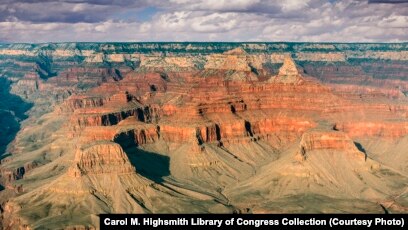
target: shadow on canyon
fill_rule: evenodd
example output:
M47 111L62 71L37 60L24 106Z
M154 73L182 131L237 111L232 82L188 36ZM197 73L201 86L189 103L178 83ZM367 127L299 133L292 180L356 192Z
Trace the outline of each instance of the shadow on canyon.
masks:
M18 96L10 93L10 83L7 79L0 77L0 132L2 134L2 138L0 138L0 156L5 152L9 143L12 142L20 129L20 121L21 121L27 118L26 112L32 107L32 103L28 103L26 102ZM2 155L0 158L4 158Z
M170 171L169 169L170 165L170 161L169 157L156 153L143 150L138 145L135 141L133 134L122 134L116 137L114 141L119 144L127 155L132 165L136 167L136 172L141 175L157 183L163 183L163 177L170 175Z
M358 142L354 142L354 143L358 150L362 152L363 154L364 152L365 157L365 159L366 161L368 156L366 151L364 147Z
M9 156L11 156L11 154L7 153L3 153L5 154L0 155L0 161L8 157Z

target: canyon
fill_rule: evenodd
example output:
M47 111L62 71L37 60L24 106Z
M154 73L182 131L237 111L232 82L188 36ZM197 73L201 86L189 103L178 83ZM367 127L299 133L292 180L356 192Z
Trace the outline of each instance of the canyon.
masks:
M51 43L47 44L0 44L0 111L1 149L0 180L0 228L7 229L65 228L70 229L96 229L99 223L98 214L105 213L385 213L407 213L408 206L408 43L122 43Z

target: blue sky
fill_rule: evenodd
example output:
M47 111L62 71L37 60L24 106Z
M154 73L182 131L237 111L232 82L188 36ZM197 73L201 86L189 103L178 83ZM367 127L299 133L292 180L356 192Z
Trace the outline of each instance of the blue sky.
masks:
M242 41L294 41L317 42L404 42L408 41L408 0L289 0L285 1L277 0L41 0L0 0L0 42L31 42L100 41Z

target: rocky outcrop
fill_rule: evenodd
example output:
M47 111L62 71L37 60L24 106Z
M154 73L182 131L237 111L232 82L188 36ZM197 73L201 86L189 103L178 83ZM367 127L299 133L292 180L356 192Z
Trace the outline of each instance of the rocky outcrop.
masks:
M135 173L135 168L131 164L128 159L126 155L119 144L107 142L96 142L90 146L86 146L81 149L78 149L75 155L74 166L70 169L69 174L75 177L79 177L83 175L98 174L106 173L109 174L118 174Z
M274 77L271 78L270 81L279 83L290 84L298 84L302 82L303 81L301 75L300 75L295 63L291 57L290 56L286 56L283 62L283 64L279 69L278 75Z
M198 63L195 63L193 59L186 57L172 57L150 56L141 56L140 59L140 68L146 70L152 71L156 70L163 71L163 70L168 71L190 71L195 69L197 65L198 64L203 63L203 61L198 59Z
M13 169L6 169L8 168L1 169L1 172L0 181L7 186L13 185L12 184L13 182L17 180L23 179L25 174L27 173L38 166L38 163L36 162L28 162L29 163L25 163L23 166L17 167Z
M1 223L0 227L4 229L10 229L14 228L18 226L20 230L21 229L25 229L27 230L31 229L27 223L20 217L17 217L16 214L22 208L17 205L13 203L9 202L5 203L0 206L1 213L0 211L0 217Z
M207 56L207 60L205 64L204 69L228 70L231 71L242 71L246 72L255 71L257 69L261 70L263 61L261 57L252 55L248 55L246 51L239 47L225 52L222 54L215 54Z
M350 154L350 158L351 157L358 159L364 159L365 157L364 153L360 152L353 141L343 132L339 132L331 131L332 132L324 131L310 131L312 132L307 132L303 134L301 139L299 153L303 159L307 159L308 154L313 154L313 151L326 150L332 150L338 151L342 154Z

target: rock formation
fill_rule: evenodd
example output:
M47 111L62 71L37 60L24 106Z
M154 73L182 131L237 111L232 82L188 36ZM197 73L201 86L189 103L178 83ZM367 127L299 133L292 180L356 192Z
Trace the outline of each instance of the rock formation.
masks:
M303 80L302 79L297 68L295 63L291 57L290 56L286 56L283 62L283 64L279 69L278 75L273 78L273 81L276 82L287 84L294 84L298 83Z
M304 160L306 160L309 154L313 154L313 151L329 150L343 152L339 154L352 154L352 156L348 156L348 158L355 158L356 161L364 159L364 153L358 150L354 142L345 134L341 132L337 132L333 131L329 132L313 131L315 132L308 132L304 133L300 142L299 153Z

